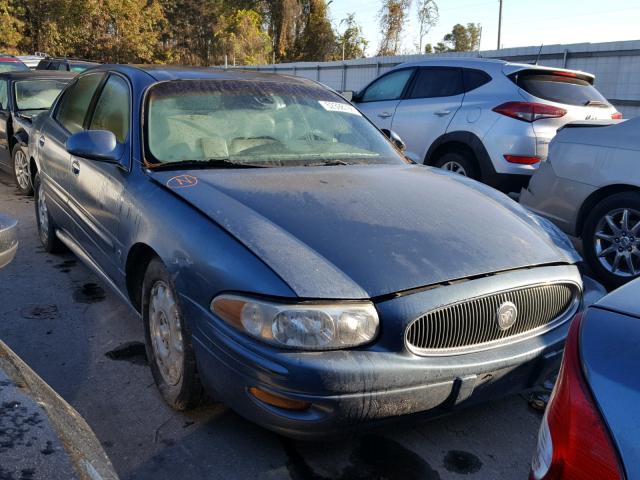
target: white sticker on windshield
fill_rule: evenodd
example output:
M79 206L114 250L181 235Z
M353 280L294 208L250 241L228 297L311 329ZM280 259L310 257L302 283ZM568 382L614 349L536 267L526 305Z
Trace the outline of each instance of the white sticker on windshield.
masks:
M344 103L325 101L319 101L320 105L327 111L332 111L360 115L360 112L356 108L351 105Z

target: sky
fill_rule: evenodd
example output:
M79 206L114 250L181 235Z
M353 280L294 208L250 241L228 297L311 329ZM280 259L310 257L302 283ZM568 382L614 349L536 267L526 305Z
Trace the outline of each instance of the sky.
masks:
M601 42L640 39L640 0L503 0L502 48L563 43ZM481 50L491 50L497 47L499 0L436 0L440 14L439 22L426 37L425 43L437 44L455 24L480 23L482 28ZM339 31L343 29L338 24L348 13L355 12L356 19L363 28L365 36L369 42L367 56L375 55L380 38L377 16L382 0L333 0L329 7L333 23ZM403 53L416 53L417 34L418 30L416 8L417 0L413 0L410 17L403 36Z

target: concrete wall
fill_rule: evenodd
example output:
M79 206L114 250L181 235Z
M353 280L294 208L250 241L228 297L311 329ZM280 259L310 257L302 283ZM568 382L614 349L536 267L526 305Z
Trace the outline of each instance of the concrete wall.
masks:
M538 64L556 67L562 67L590 72L596 75L596 85L603 95L623 113L626 118L640 115L640 40L628 41L544 46L540 53L540 46L525 47L476 52L429 55L405 55L389 57L378 57L344 61L324 62L304 62L243 67L253 69L300 76L319 81L339 91L352 90L357 91L379 75L403 62L443 56L458 56L496 58L515 62L532 63L538 58Z

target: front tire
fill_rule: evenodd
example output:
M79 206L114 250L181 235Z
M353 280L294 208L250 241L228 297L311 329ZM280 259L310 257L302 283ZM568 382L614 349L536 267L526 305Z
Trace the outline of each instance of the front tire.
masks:
M32 195L34 191L31 181L28 156L21 145L18 143L12 148L12 171L17 188L20 193L24 195Z
M582 236L585 257L589 265L603 283L612 288L616 288L640 275L640 193L634 192L623 192L606 198L596 205L589 214L584 225Z
M50 253L56 253L64 251L65 247L56 235L56 230L54 222L50 214L48 206L47 198L40 175L36 174L34 183L35 209L39 238L45 250Z
M439 168L474 179L479 179L479 175L477 165L475 159L468 154L463 152L451 151L444 154L436 160L434 165Z
M187 410L196 406L202 397L202 386L197 371L196 362L190 332L182 317L178 296L167 269L158 258L154 258L148 265L143 282L142 307L147 358L156 384L167 404L178 411Z

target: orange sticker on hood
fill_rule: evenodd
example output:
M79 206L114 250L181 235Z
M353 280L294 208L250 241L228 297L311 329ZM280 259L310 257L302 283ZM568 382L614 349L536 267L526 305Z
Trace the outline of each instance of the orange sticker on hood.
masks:
M198 178L196 176L185 174L182 175L174 176L167 181L166 186L170 188L175 188L173 189L191 187L195 186L198 182Z

